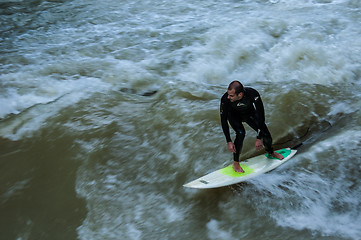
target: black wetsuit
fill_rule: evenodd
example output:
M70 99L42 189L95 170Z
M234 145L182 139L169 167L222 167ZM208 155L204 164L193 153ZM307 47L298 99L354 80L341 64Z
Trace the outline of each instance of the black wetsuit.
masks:
M236 149L236 153L234 153L234 161L239 162L239 156L241 152L245 135L245 130L242 122L245 122L258 133L257 138L262 140L264 145L267 152L271 154L273 153L272 142L272 138L270 133L265 123L265 117L263 104L259 93L255 89L246 87L245 90L244 95L241 100L236 101L232 103L228 98L228 93L224 94L221 99L220 111L222 128L227 141L228 142L232 142L230 134L228 122L234 130L236 134L236 137L234 142Z

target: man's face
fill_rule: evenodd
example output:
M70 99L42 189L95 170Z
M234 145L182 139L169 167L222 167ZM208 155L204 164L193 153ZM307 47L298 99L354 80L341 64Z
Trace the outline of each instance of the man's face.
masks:
M230 90L228 90L227 93L228 93L228 97L227 98L232 102L238 101L238 100L242 99L244 93L242 92L237 95L236 94L234 89Z

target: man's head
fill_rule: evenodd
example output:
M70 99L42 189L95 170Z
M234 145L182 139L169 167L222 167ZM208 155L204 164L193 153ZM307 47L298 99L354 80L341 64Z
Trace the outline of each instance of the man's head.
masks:
M228 95L228 99L232 102L237 101L243 98L244 92L244 88L242 84L238 81L234 81L230 83L227 91Z

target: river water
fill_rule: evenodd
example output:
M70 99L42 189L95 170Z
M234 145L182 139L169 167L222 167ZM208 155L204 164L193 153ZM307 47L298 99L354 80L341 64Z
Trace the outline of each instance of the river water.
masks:
M226 0L222 1L156 0L93 1L89 0L0 0L0 239L79 239L83 240L102 239L291 239L295 240L312 239L361 239L361 66L361 2L357 0ZM260 92L266 109L266 121L273 136L275 148L290 147L303 143L294 158L275 170L242 184L211 190L185 189L183 184L232 162L220 125L219 102L229 83L236 79ZM246 126L247 133L242 159L258 154L254 148L255 132Z

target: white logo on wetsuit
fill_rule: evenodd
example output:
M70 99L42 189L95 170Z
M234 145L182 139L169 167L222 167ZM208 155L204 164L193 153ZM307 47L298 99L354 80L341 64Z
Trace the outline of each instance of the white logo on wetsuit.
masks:
M239 102L238 104L237 102L237 107L244 106L246 106L246 104Z

